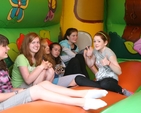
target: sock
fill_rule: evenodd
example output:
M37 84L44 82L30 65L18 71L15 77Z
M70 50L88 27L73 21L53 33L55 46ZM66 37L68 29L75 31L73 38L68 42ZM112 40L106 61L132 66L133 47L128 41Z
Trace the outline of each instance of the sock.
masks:
M88 91L84 98L100 98L105 96L109 93L105 90L88 90Z
M123 93L125 96L129 96L133 94L133 93L125 89L123 89Z
M88 97L85 101L85 103L83 109L85 110L94 109L94 110L98 109L107 105L107 103L100 99L88 99Z

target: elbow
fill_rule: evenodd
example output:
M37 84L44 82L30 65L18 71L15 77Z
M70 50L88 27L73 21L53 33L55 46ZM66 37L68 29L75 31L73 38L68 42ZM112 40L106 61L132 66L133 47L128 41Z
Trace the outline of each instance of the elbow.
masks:
M119 69L118 75L121 75L122 73L121 69L120 71Z
M28 80L24 80L24 82L28 85L29 85L33 82L29 80Z
M30 83L32 82L26 81L24 82L28 85L32 84Z
M123 72L119 72L119 75L123 74L121 73Z

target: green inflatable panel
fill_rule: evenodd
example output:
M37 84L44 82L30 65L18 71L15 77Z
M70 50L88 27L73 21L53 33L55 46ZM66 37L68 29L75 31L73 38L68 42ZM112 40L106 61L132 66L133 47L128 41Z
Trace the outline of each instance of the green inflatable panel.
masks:
M54 42L58 42L58 41L60 37L60 20L62 12L62 5L63 1L61 0L1 0L0 5L0 33L8 38L10 43L9 44L10 49L8 53L8 58L6 59L5 60L10 71L11 71L14 61L19 53L19 51L17 47L17 39L21 37L23 37L30 32L36 32L39 36L43 38L47 38Z
M140 91L136 93L131 96L126 98L127 99L124 99L109 107L101 112L102 113L141 113L141 105L140 107L141 103L141 91Z

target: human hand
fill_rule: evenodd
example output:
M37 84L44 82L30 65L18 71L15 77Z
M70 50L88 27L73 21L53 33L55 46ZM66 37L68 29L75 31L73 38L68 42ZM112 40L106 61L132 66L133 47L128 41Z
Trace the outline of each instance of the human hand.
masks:
M101 64L104 66L111 64L110 63L110 62L105 56L105 58L101 60Z
M48 60L47 62L47 66L48 68L52 68L53 64L52 66L52 62L51 64Z
M41 69L47 69L51 67L51 63L50 63L47 61L43 60L40 66L41 67L43 68Z
M87 57L91 57L93 53L93 48L91 46L87 46L85 49L85 54Z

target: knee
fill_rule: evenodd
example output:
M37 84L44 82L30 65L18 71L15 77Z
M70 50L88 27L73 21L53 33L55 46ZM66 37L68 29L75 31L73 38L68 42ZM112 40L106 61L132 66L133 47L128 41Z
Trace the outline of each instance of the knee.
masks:
M49 75L54 77L55 76L55 72L53 68L50 68L46 70L46 76L48 76Z
M32 95L36 94L37 96L40 91L41 93L40 89L41 91L41 87L38 83L38 85L33 85L35 86L30 87L30 94Z
M79 85L83 82L84 76L79 75L75 77L75 81L77 85Z
M80 64L80 63L78 59L76 58L72 58L69 62L68 66L69 65L73 65L73 67L81 65Z
M70 61L74 63L78 62L78 59L74 57L74 59L73 57Z
M76 82L78 80L82 80L83 78L83 76L79 75L75 77Z
M79 59L84 60L84 56L81 54L76 54L76 56L75 57Z
M39 83L38 85L33 85L35 86L30 87L29 92L30 90L30 95L33 101L36 100L41 99L41 93L43 89L41 85L40 87Z
M81 54L76 54L76 56L74 57L83 58L83 55Z
M48 71L50 74L54 74L55 73L53 68L49 68Z

